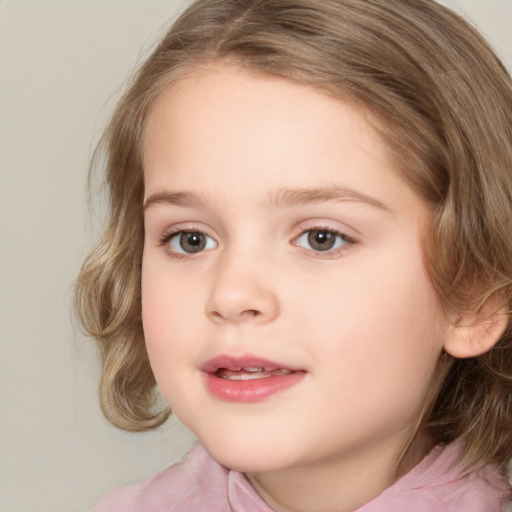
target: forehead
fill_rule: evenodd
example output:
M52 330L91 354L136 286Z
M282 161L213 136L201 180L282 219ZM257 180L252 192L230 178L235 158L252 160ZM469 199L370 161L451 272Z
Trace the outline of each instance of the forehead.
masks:
M370 125L367 114L351 104L337 100L317 90L282 79L253 74L238 68L222 66L197 70L179 81L159 97L148 114L143 143L143 157L146 191L146 198L164 188L182 190L194 188L200 183L205 193L219 194L219 184L234 190L237 185L244 186L255 194L264 186L265 192L295 185L312 188L336 186L349 187L369 196L391 196L404 184L398 177L387 147Z
M368 122L371 114L347 101L340 101L313 87L224 64L212 64L189 72L175 82L156 99L146 118L143 142L145 150L150 150L158 135L165 137L172 136L177 143L192 135L204 137L204 142L218 143L223 139L227 142L228 137L239 139L250 137L254 142L269 142L268 134L275 136L276 148L284 149L293 136L302 135L310 140L314 138L328 141L337 129L357 131L375 142L372 153L388 151ZM236 127L241 129L225 131L217 128L230 129Z

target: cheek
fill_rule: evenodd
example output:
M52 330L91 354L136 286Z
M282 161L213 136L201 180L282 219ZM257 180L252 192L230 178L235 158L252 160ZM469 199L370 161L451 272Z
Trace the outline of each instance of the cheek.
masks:
M362 394L366 389L369 395L406 396L408 391L417 396L425 392L430 382L443 346L443 331L440 308L432 287L421 264L421 258L405 258L401 260L395 256L387 261L383 258L371 265L361 261L361 271L354 270L332 281L327 295L310 293L304 310L309 310L307 317L316 319L314 323L302 322L297 331L318 342L312 349L330 369L329 373L351 389L356 389Z
M152 261L145 260L142 269L142 319L146 346L152 368L157 382L164 393L174 379L180 362L187 359L187 355L192 345L189 340L192 336L191 326L195 325L194 319L197 323L197 310L192 310L190 306L198 302L193 293L193 287L188 294L186 289L174 280L167 277L169 273L165 268L159 268L166 265L152 264Z
M142 318L146 340L148 344L158 341L174 332L179 332L183 325L194 325L194 319L197 319L201 291L196 280L189 275L185 280L178 272L173 271L167 258L155 252L149 251L143 258L141 279L142 307Z

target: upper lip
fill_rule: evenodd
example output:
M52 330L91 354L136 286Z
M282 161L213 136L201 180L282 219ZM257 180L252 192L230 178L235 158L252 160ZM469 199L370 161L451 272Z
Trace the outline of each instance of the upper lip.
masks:
M200 367L201 371L210 374L214 374L220 369L226 369L232 371L238 371L247 368L260 368L269 371L279 370L283 369L296 372L301 370L300 369L289 365L262 358L258 356L249 355L239 356L219 355L208 360Z

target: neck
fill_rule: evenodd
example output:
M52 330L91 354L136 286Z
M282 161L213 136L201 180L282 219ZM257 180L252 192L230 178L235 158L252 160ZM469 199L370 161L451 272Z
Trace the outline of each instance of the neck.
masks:
M376 497L417 464L432 447L428 440L415 441L402 458L404 448L407 444L407 438L400 443L382 442L377 446L371 446L363 450L358 450L329 460L267 473L256 473L247 475L252 484L263 499L276 512L310 512L314 511L331 512L351 512Z

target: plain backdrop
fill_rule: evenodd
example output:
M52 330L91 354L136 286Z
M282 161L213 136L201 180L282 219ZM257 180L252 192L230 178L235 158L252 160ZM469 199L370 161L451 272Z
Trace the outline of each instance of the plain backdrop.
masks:
M133 68L147 54L172 17L189 2L181 0L0 0L0 301L1 334L0 351L0 512L87 512L109 488L142 479L183 457L194 438L174 420L156 432L134 435L117 431L102 418L97 399L98 365L93 342L82 337L72 325L71 301L73 284L83 258L102 220L88 215L85 188L88 159L123 84ZM462 11L484 32L506 64L512 70L512 0L452 0L444 2Z

